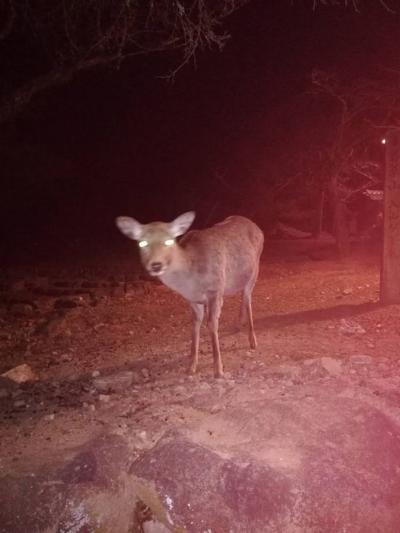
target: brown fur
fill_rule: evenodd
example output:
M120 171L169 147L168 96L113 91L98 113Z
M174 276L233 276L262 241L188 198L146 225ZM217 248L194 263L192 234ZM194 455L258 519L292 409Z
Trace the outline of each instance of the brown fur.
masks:
M244 217L233 216L207 229L190 231L177 243L174 238L186 232L194 218L194 213L189 212L182 215L170 223L156 222L144 225L128 217L119 217L116 224L124 234L142 244L140 251L143 264L151 275L158 276L163 283L183 296L190 303L193 315L191 359L190 372L193 373L197 370L200 328L206 309L208 313L208 324L211 336L214 360L214 372L216 377L221 377L223 372L218 333L218 325L224 296L242 291L242 301L240 315L241 323L247 318L249 329L249 340L251 348L256 348L256 339L253 325L251 299L252 291L258 275L260 257L263 247L263 234L256 224Z

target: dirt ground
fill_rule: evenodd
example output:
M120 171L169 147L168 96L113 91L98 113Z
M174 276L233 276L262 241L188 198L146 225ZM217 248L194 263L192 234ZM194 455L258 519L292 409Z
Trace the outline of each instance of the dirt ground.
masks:
M45 267L37 274L19 272L17 279L8 273L2 281L0 316L0 373L24 363L29 364L39 381L14 388L6 379L0 382L1 396L2 458L12 456L15 461L24 451L22 440L29 438L30 454L36 447L41 448L43 439L51 441L56 438L57 419L63 418L62 431L72 433L64 424L64 417L70 415L74 427L72 412L86 412L95 419L101 411L102 424L107 424L107 398L100 402L93 386L93 378L132 370L134 385L161 386L166 382L185 382L190 341L190 311L185 301L158 282L141 279L138 265L132 265L132 272L101 279L93 272L80 276L76 273L66 273L62 276L47 275ZM278 364L289 364L323 356L338 358L360 355L397 359L399 353L400 306L379 306L379 275L378 254L360 250L349 260L338 261L323 253L311 260L306 250L295 250L285 258L280 249L270 258L266 247L253 300L258 347L254 352L249 349L245 328L238 334L235 330L240 296L225 299L220 327L221 345L226 374L230 379L250 368L253 372ZM201 353L197 380L212 380L212 358L207 329L203 325ZM146 398L142 393L137 409L145 408ZM40 425L37 445L31 439ZM10 441L4 438L5 433L10 435ZM42 429L45 414L47 422Z
M358 249L349 260L338 261L326 250L313 251L309 243L295 246L283 243L266 247L253 297L253 308L258 344L256 351L249 350L246 331L235 332L240 297L232 297L225 300L220 327L221 346L226 376L223 380L214 380L211 350L207 329L203 325L198 375L187 377L191 314L186 302L158 282L143 278L137 265L126 263L115 272L110 264L107 273L91 270L59 273L43 266L33 272L4 272L1 282L0 319L0 373L25 363L30 366L37 380L18 384L4 377L0 379L0 476L27 471L105 431L128 435L136 450L151 448L166 430L184 425L196 426L202 401L205 413L216 413L221 407L221 397L232 403L251 394L245 383L257 383L262 391L271 386L283 397L286 388L304 384L304 377L296 370L300 366L323 381L342 373L338 366L352 361L369 364L368 377L370 388L384 373L389 379L398 366L400 327L400 305L383 306L379 304L379 253ZM366 379L360 370L349 369L349 376L361 387ZM213 446L218 446L218 429L213 428ZM389 393L397 405L396 391L394 387ZM315 367L314 361L322 361L326 368ZM221 443L227 437L220 433Z

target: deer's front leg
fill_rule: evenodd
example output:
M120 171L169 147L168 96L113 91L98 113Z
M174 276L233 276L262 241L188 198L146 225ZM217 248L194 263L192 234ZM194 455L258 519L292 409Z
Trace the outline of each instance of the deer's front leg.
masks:
M189 370L190 375L196 373L198 362L199 343L200 335L200 330L201 326L204 316L204 304L192 303L191 304L193 318L192 325L192 331L191 354L191 362Z
M223 302L223 298L219 295L216 295L209 299L209 318L208 325L211 336L212 345L214 362L214 373L215 377L223 377L223 367L220 349L219 340L219 319L221 312Z

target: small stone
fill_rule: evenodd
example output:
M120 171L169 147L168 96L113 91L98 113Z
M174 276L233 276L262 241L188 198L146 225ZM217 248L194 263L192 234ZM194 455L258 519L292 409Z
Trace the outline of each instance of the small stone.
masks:
M362 326L355 322L344 319L340 319L340 324L339 331L344 334L348 335L359 334L365 334L366 332L364 328Z
M110 390L116 392L123 391L132 385L133 377L133 373L129 371L119 372L119 373L107 376L100 376L94 379L93 386L99 391L105 393L109 392Z
M22 364L0 375L17 383L21 383L29 381L34 381L38 379L36 375L28 364Z
M22 399L20 400L16 400L14 403L14 407L18 408L23 407L27 404L26 403L24 399L23 401Z
M317 359L313 358L308 358L304 360L303 361L303 365L308 366L310 366L316 363Z
M99 377L100 375L100 371L98 370L94 370L92 373L92 377L95 378Z
M322 367L330 374L334 376L339 376L342 372L342 362L339 360L329 357L322 357L320 362L321 362Z
M141 371L141 373L144 379L147 380L150 378L150 373L148 369L146 368L142 368Z
M343 294L346 295L351 295L353 293L353 289L349 288L347 288L343 290Z
M363 354L357 355L359 354L355 355L352 355L350 358L350 362L354 364L371 364L372 362L372 357L368 355Z
M53 413L50 414L45 416L44 419L50 421L54 420L55 418L55 414Z
M111 397L110 395L102 394L100 394L98 398L99 398L100 401L105 402L105 403L110 401Z
M144 533L168 533L171 531L170 527L166 527L165 525L154 518L152 518L149 520L144 521L142 526L143 532ZM212 530L208 530L209 533Z
M301 372L301 369L297 366L286 364L282 364L278 366L277 365L276 370L277 372L282 375L289 378L298 376Z

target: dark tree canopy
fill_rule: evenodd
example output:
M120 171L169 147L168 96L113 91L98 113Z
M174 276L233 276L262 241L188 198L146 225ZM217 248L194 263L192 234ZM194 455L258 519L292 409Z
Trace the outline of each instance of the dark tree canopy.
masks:
M13 118L37 95L48 88L68 82L80 72L102 66L118 66L126 59L134 56L168 51L174 53L174 62L167 76L172 76L185 64L194 58L197 51L209 47L221 48L229 37L223 25L225 18L250 0L15 0L0 0L0 56L2 63L0 90L0 123ZM297 0L309 9L338 6L361 10L368 0ZM391 0L377 0L387 10L391 10ZM295 0L287 0L288 8Z
M228 36L222 25L223 20L248 0L24 0L3 0L0 4L0 53L4 67L1 74L2 82L0 86L0 123L13 117L19 112L40 92L49 88L69 81L81 71L101 66L118 66L129 57L158 52L175 52L174 68L168 74L172 76L181 66L194 58L197 51L209 47L222 48Z

